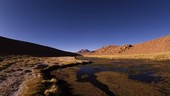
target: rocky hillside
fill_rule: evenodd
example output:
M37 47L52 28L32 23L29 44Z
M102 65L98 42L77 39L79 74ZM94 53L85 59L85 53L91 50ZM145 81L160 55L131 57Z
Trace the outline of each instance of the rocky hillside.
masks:
M104 47L99 49L95 51L90 53L92 55L107 55L122 54L143 54L152 53L165 52L170 51L170 35L166 36L156 39L141 43L132 45L131 44L127 44L122 46L117 46L113 45Z
M116 48L119 48L119 46L113 45L108 45L110 46L105 46L97 50L90 53L90 54L99 55L113 54L117 53L116 50Z
M0 37L0 46L1 44L0 50L0 54L7 55L5 54L10 55L8 54L13 55L24 55L39 56L75 56L78 54L73 53L60 50L52 48L45 46L40 45L27 42L21 41L10 39L4 37Z

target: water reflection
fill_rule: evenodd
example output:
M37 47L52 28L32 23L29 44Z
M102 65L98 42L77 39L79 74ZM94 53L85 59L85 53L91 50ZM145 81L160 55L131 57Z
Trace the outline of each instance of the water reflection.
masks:
M97 75L96 77L95 73L103 71L107 71L107 69L99 67L98 68L88 67L90 66L85 66L81 68L77 74L77 81L80 82L89 82L94 85L94 86L98 88L104 92L109 96L115 96L115 94L110 91L108 87L97 80Z
M156 73L154 72L148 72L140 74L136 74L132 75L134 74L130 75L129 74L129 79L136 80L141 82L150 83L154 82L155 83L159 82L163 79L160 77L155 77L152 75Z
M89 82L95 86L100 89L104 92L110 96L114 96L114 94L110 91L109 91L108 87L100 82L95 78L97 78L95 74L96 73L105 71L118 72L122 72L128 74L129 79L134 80L140 81L141 82L150 83L154 82L156 83L162 80L161 77L156 77L152 75L155 74L154 70L152 69L144 69L146 68L141 66L125 67L113 67L115 66L110 64L105 65L97 64L93 64L91 65L80 66L79 65L80 69L77 74L77 81L80 82Z

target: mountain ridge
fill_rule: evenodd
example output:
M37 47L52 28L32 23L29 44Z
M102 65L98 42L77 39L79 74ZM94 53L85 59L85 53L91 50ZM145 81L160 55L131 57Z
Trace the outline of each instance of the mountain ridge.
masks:
M76 56L79 54L64 51L57 49L42 45L33 43L30 42L17 40L8 38L1 36L0 37L0 46L1 44L0 53L3 54L18 55L24 55L39 56L48 56L52 57L59 56Z
M135 44L131 45L133 44L128 44L121 46L111 45L100 48L95 51L90 53L89 55L110 55L125 54L143 54L152 53L165 52L170 51L170 35L166 35L168 36L165 36L151 40L148 40L148 41Z
M76 53L81 54L86 54L92 52L90 50L86 49L82 49Z

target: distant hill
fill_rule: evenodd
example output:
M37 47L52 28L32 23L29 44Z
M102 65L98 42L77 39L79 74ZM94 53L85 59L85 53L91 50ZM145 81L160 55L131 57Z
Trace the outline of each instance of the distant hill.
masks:
M39 56L77 56L78 54L73 53L60 50L52 48L49 47L36 44L23 41L20 41L7 38L3 37L0 36L0 54L10 55L8 54L16 55L24 55Z
M132 44L128 44L121 46L116 46L114 45L103 47L95 51L90 53L92 55L108 55L123 54L144 54L151 53L166 52L170 51L170 35L166 36L152 40L145 42L137 44L131 45Z
M114 50L120 46L114 45L108 45L110 46L105 46L101 48L97 49L97 50L90 53L91 54L103 55L110 54L111 51L111 54L115 54L116 52L116 50Z
M91 51L87 49L82 49L76 53L83 54L90 53Z

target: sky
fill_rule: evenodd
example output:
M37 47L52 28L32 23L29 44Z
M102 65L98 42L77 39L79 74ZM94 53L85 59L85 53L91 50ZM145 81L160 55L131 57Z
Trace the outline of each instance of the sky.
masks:
M106 45L116 45L133 44L153 39L170 34L170 0L0 0L0 36L31 42L48 46L55 48L74 52L86 48L92 50L94 50Z

